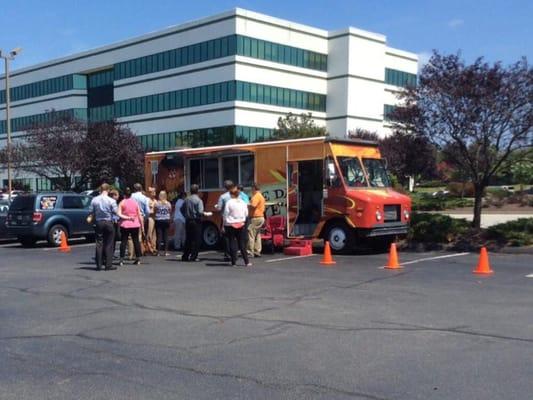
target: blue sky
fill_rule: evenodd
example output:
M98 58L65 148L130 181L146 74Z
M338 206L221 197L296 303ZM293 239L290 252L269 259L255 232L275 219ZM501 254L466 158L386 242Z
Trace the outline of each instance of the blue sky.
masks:
M483 56L490 61L501 61L508 64L526 55L531 62L533 54L533 0L509 0L505 1L487 0L407 1L395 0L321 0L265 1L141 0L3 0L0 10L0 48L7 50L20 45L25 50L13 64L14 69L126 39L174 25L228 10L234 7L240 7L329 30L334 30L350 26L385 34L389 45L417 53L424 59L435 49L446 53L460 51L469 62L478 56Z

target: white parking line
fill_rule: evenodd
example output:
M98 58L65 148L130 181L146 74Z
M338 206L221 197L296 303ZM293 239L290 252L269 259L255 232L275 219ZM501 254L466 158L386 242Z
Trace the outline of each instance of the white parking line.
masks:
M428 257L409 261L401 263L399 264L402 265L406 265L413 264L425 261L429 261L434 260L449 258L462 256L470 254L469 252L462 252L464 253L459 253L447 255L438 256L432 257Z
M533 278L533 273L531 274L529 274L524 277L528 278Z
M265 262L267 263L276 262L293 259L303 258L315 256L317 254L311 254L309 255L297 256L278 258L279 259L274 259L266 260Z

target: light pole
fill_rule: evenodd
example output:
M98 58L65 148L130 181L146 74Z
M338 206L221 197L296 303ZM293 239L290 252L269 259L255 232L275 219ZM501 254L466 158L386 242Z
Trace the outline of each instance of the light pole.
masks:
M9 73L9 61L13 60L22 50L21 48L16 48L5 55L1 49L0 52L0 58L4 58L5 68L5 81L6 117L7 148L8 180L8 201L11 202L12 186L12 170L11 162L12 164L11 155L11 134L10 111L10 96Z

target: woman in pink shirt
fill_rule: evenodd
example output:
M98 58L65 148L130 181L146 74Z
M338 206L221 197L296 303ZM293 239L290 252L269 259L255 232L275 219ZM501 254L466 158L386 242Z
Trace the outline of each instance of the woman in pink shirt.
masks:
M131 188L126 188L124 192L124 198L119 204L117 213L120 218L121 241L120 252L120 266L124 265L123 259L124 261L125 252L129 236L131 236L134 245L135 257L134 265L140 265L141 248L139 240L139 228L144 233L142 221L142 216L137 201L131 198Z

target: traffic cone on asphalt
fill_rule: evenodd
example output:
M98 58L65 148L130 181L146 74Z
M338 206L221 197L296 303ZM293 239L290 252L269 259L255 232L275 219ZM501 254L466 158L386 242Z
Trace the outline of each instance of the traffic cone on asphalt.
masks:
M324 265L332 265L337 263L332 259L331 249L328 241L325 241L324 252L323 258L321 262L320 263Z
M59 252L61 252L66 253L71 251L71 249L69 245L68 246L67 238L65 232L61 232L61 241L59 249L58 248Z
M474 269L473 273L475 274L479 274L488 275L493 274L494 270L491 270L489 262L488 253L486 247L482 247L480 253L480 255L477 267Z
M402 269L402 268L399 263L398 258L397 252L396 245L395 243L391 243L388 261L387 265L384 267L387 269Z

